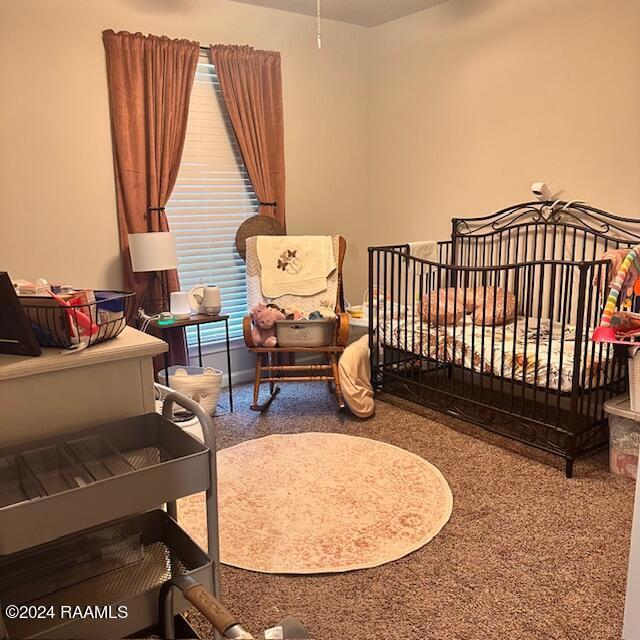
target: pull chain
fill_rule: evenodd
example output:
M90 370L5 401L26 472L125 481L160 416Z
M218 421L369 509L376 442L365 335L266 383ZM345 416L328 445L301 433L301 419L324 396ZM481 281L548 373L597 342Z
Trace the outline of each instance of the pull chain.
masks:
M317 45L318 49L322 49L321 32L321 0L317 0Z

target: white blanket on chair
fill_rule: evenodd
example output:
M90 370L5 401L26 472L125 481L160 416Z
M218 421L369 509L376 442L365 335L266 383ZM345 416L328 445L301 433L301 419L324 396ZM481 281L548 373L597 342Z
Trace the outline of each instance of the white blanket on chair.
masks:
M257 236L256 250L261 269L262 294L268 298L276 298L286 294L304 296L316 294L327 289L327 278L336 268L331 236Z
M418 241L416 242L410 242L409 247L410 255L421 259L435 262L439 262L439 252L438 241Z

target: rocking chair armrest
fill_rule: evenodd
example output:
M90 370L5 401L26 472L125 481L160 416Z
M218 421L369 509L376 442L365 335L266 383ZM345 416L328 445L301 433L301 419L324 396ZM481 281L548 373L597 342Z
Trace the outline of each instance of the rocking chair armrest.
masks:
M252 319L250 314L248 314L243 317L243 334L245 345L249 348L256 348L257 346L254 341L252 333Z
M337 314L336 341L337 346L346 346L348 342L349 334L349 317L347 313L341 312Z

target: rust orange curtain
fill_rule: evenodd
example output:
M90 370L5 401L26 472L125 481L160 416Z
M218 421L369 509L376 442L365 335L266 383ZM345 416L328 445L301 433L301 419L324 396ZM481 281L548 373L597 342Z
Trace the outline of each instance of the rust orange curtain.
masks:
M102 33L105 48L111 120L120 245L122 254L125 286L140 297L151 281L152 273L132 273L129 251L128 234L168 230L164 208L174 186L179 170L186 130L190 95L199 54L199 43L154 36L107 30ZM185 361L186 355L181 333L172 338L172 356ZM167 273L169 291L179 290L178 273L174 270Z
M245 165L259 201L259 214L273 217L285 226L285 176L281 61L279 53L255 50L249 46L213 45L211 49L212 60L216 67L223 96Z

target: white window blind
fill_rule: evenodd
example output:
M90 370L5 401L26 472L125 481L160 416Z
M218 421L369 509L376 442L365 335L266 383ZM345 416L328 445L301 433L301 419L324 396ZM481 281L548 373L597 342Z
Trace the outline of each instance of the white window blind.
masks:
M166 207L170 228L176 237L181 288L187 290L199 284L220 286L223 306L222 312L230 316L230 337L242 336L242 318L247 311L246 302L245 265L235 248L235 234L241 222L257 213L258 203L241 156L222 96L216 71L208 52L200 54L191 96L185 142L180 169L174 190ZM203 343L214 343L224 340L224 323L215 323L200 327ZM193 346L197 342L195 326L187 329L188 344Z

